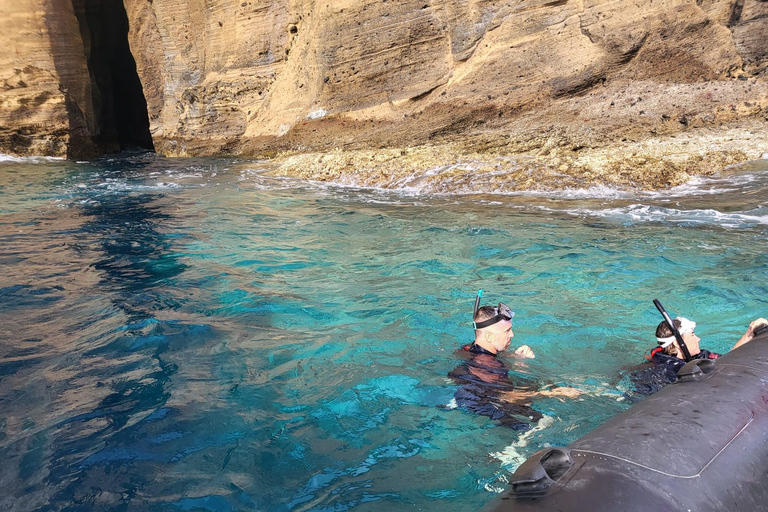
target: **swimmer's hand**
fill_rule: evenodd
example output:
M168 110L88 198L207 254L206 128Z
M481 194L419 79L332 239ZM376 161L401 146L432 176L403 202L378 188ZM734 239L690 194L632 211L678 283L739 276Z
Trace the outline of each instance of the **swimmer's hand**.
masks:
M550 390L543 390L539 391L539 395L550 397L558 397L574 398L578 397L581 393L578 389L570 387L557 387Z
M534 352L532 350L528 345L522 345L514 351L514 356L521 358L535 358Z
M759 318L751 322L747 331L749 333L753 335L754 335L754 330L759 326L763 324L768 324L768 320L767 320L763 318Z
M754 338L754 330L761 325L768 323L768 320L763 318L759 318L751 322L747 330L737 342L734 346L732 350L741 346L750 341Z

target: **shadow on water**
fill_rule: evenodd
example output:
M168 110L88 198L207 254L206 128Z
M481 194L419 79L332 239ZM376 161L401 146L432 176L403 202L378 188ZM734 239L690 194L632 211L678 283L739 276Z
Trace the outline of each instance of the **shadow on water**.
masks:
M5 411L0 420L0 457L13 468L0 482L10 493L0 500L0 509L9 506L11 510L78 510L104 507L114 511L126 507L135 490L156 478L151 464L115 482L119 464L152 459L150 452L131 445L132 433L147 417L159 423L169 412L164 407L171 396L172 378L179 366L164 356L171 346L211 340L212 328L168 319L182 304L174 295L174 282L187 270L174 254L173 239L162 232L172 217L165 212L164 194L121 190L104 196L98 187L87 187L71 206L82 224L68 227L66 238L69 251L60 258L80 258L86 274L99 276L94 282L77 290L78 299L69 299L62 288L53 304L75 300L73 307L84 317L110 317L87 331L68 333L53 351L44 352L33 363L5 368L0 381L8 377L0 395ZM10 429L5 423L30 395L48 392L47 416L42 417L29 408L29 419ZM106 169L112 178L131 179L144 164L117 163L122 169ZM32 304L20 304L19 316L36 308L49 308L50 316L62 313L39 300ZM62 232L45 234L54 239L62 237ZM82 298L84 288L91 297ZM24 388L26 382L39 381Z
M153 311L160 309L172 309L178 306L177 302L159 290L163 284L184 272L185 267L173 254L170 241L156 229L158 224L168 219L168 215L161 211L162 206L152 204L163 196L158 194L143 194L135 196L116 197L109 201L83 207L83 215L93 218L83 226L82 231L86 239L95 241L101 246L97 248L103 256L92 265L102 276L102 287L114 294L115 305L124 310L132 321L142 320L153 316Z
M80 238L98 256L91 265L101 276L100 288L108 295L116 308L123 311L127 320L122 333L111 342L84 353L83 358L111 358L116 377L106 385L100 372L94 372L92 381L97 386L110 385L111 391L96 406L92 412L71 418L57 426L64 432L77 433L71 436L60 436L47 482L58 486L65 484L51 503L59 501L70 504L62 510L74 510L103 506L102 490L113 494L116 485L103 476L102 471L110 472L109 463L153 458L145 453L132 453L128 440L132 426L162 409L171 395L172 377L178 368L175 363L165 362L162 354L167 350L169 339L185 337L185 330L199 327L161 321L156 318L158 311L175 311L181 304L168 290L170 281L182 274L186 267L178 261L173 252L172 242L160 229L171 217L162 211L164 195L159 193L132 194L123 192L98 202L84 204L81 215L89 219L82 227ZM154 478L146 466L141 473L132 473L130 481L121 482L122 493L106 499L111 510L126 508L134 491ZM73 460L65 454L80 454L79 460Z

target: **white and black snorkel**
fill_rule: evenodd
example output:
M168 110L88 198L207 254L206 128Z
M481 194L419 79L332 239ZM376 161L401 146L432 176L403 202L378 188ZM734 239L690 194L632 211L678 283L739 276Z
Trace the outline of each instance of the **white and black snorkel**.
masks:
M692 359L687 347L678 329L658 299L654 299L653 302L656 307L662 315L666 323L671 330L677 342L683 353L684 359L687 362Z

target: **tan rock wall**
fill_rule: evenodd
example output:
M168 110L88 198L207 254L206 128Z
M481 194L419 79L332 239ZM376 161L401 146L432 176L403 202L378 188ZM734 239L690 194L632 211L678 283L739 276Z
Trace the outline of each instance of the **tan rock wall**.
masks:
M89 123L93 123L93 110L88 72L76 17L71 3L48 0L16 0L0 2L0 40L5 51L0 52L0 151L26 155L43 155L66 156L71 145L81 147L88 144Z
M151 132L157 151L171 155L238 153L416 144L456 134L471 135L490 130L523 138L522 131L564 126L567 132L584 132L577 109L590 106L588 98L598 92L620 95L638 80L650 85L643 99L661 105L657 117L637 120L648 133L687 129L680 117L724 122L707 112L730 106L715 96L702 112L689 100L698 83L719 83L721 90L731 91L740 76L757 85L739 98L753 107L739 110L730 118L762 116L768 54L768 2L757 0L241 0L123 0L129 20L129 42L147 102ZM0 99L0 150L64 153L71 139L84 147L98 129L98 106L88 99L101 97L88 78L87 48L70 1L20 0L0 3L1 33L18 51L0 56L0 77L5 91ZM602 128L591 128L595 139L625 136L627 112L601 106ZM573 100L587 95L580 107Z
M705 80L727 80L747 66L758 67L766 61L766 2L755 0L660 0L618 1L594 0L561 1L527 0L512 2L440 0L217 0L125 0L132 26L131 41L145 87L156 146L168 154L196 154L280 144L300 132L305 145L321 144L303 126L329 126L322 118L346 118L361 122L386 121L391 126L414 123L419 114L442 111L424 122L424 133L457 123L451 120L482 109L514 113L528 108L546 108L561 98L572 97L610 81L648 79L662 83L693 83ZM377 135L365 130L358 133L375 145ZM334 139L333 130L322 129L323 137Z
M745 0L734 5L728 22L732 29L735 45L741 55L748 63L765 66L768 61L768 2L760 0Z
M249 119L261 110L270 88L281 78L291 41L290 26L295 26L300 8L264 1L164 1L126 0L125 4L130 22L129 40L143 86L148 105L151 132L158 150L172 154L209 153L231 145L245 130ZM183 148L177 141L185 141Z

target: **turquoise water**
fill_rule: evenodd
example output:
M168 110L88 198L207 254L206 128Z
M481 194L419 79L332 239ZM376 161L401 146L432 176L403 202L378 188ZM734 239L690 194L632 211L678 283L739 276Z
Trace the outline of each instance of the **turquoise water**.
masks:
M768 162L756 162L661 194L634 194L608 189L532 195L423 196L412 190L380 191L271 179L263 175L271 163L240 160L172 160L142 154L84 163L4 157L0 158L0 398L0 508L15 510L301 511L476 510L492 499L521 460L543 446L568 444L626 407L624 370L642 361L659 318L651 299L659 297L670 312L697 320L703 348L726 352L754 317L767 315ZM476 289L483 288L488 302L507 301L516 311L514 344L529 343L538 357L509 365L546 383L576 386L583 392L578 400L539 399L533 406L546 416L537 429L521 435L486 418L448 407L455 388L445 375L459 363L454 350L470 339L469 317Z

